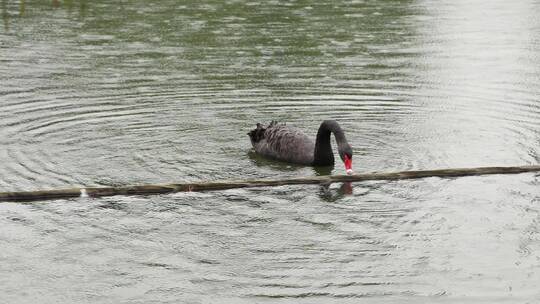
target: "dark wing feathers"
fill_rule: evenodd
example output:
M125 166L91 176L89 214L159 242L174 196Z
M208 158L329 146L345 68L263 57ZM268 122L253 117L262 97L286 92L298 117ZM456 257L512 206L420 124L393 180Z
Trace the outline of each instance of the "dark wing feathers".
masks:
M257 128L249 132L251 142L256 152L264 156L295 163L306 164L310 164L313 162L314 148L314 143L299 129L281 124L276 121L272 121L267 127L263 127L261 124L257 124Z

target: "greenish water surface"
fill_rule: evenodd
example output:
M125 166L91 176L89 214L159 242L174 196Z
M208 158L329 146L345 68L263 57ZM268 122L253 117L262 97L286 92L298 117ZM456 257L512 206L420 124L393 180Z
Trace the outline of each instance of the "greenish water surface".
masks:
M536 1L426 1L357 0L349 1L110 1L54 0L48 1L0 0L0 192L83 186L101 186L227 179L294 177L325 174L318 170L266 160L252 154L247 132L258 122L277 120L302 128L312 137L324 119L339 120L354 151L355 172L391 171L462 167L539 164L540 154L540 3ZM398 303L534 303L540 300L540 182L535 174L510 175L353 184L352 195L339 184L328 186L297 186L139 197L63 200L27 204L0 203L0 297L4 303ZM343 164L339 163L325 173L343 174Z

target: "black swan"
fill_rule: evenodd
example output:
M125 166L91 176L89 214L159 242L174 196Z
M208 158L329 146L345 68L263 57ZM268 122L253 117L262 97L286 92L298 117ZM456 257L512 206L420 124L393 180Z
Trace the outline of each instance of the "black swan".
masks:
M347 174L352 174L352 149L346 139L343 131L337 122L333 120L326 120L321 123L317 134L315 143L304 133L299 129L272 121L268 126L264 127L258 122L257 127L248 133L253 147L257 153L267 157L283 161L305 165L322 166L330 166L334 164L334 156L331 145L330 138L330 134L334 133L338 148L338 152L340 157L344 163Z

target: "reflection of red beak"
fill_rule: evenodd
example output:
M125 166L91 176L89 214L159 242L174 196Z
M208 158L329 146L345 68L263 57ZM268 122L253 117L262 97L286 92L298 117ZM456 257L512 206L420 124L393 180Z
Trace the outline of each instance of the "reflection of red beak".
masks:
M350 182L344 182L340 188L343 194L347 194L348 195L353 194L353 190L352 183Z
M348 155L345 155L344 158L344 163L346 171L346 173L350 175L353 174L352 165L352 158L349 158Z

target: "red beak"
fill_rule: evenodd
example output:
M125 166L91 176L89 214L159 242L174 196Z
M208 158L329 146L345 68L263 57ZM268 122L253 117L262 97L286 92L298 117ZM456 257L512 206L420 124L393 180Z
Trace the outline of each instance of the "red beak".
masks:
M353 174L352 165L352 158L349 158L348 155L345 155L344 158L344 163L347 175L348 174Z

